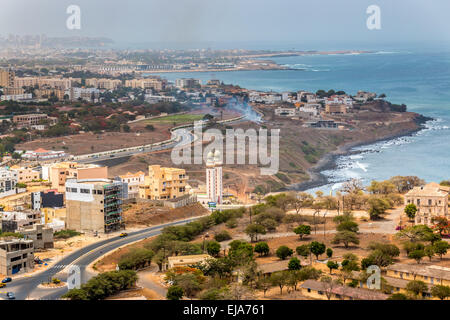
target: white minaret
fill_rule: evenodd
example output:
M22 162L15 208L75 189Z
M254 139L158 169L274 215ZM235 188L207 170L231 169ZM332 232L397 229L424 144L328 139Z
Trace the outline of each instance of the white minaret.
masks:
M210 201L220 204L222 203L223 186L222 181L222 167L221 154L217 149L214 153L212 151L208 153L207 157L206 166L206 186L207 196Z

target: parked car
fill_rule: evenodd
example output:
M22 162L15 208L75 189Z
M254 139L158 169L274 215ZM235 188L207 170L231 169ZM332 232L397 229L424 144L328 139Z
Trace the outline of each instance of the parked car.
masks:
M5 277L2 281L2 283L7 283L12 281L12 278L8 277L6 279Z
M7 294L6 295L9 300L11 300L15 299L15 296L13 292L7 292Z

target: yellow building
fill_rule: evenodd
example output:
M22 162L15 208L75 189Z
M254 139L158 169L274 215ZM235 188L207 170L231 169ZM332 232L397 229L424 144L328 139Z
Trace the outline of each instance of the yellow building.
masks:
M108 169L109 168L91 164L80 164L76 162L60 162L48 167L48 178L51 183L52 188L58 190L58 192L64 192L66 180L71 179L107 179L108 175Z
M182 196L186 194L186 182L188 178L184 169L162 167L159 165L151 165L149 168L149 175L145 176L144 183L139 186L139 199L159 200L172 199Z
M307 280L300 285L302 295L315 299L326 300L386 300L389 296L378 291L358 288L352 288L347 286L335 284L331 286L323 282L314 280Z
M10 168L11 171L15 171L17 174L18 179L18 183L25 183L40 180L40 172L36 171L35 172L32 168L20 167L16 165L11 167Z
M54 218L63 221L67 220L66 219L66 209L67 208L63 207L61 208L41 208L41 214L44 215L45 219L45 224L54 222Z
M434 265L425 265L413 264L415 265L397 263L389 266L386 269L386 276L410 281L417 280L423 281L427 284L432 285L443 285L450 286L450 268Z
M185 267L191 265L197 264L198 263L202 263L209 259L213 259L210 255L206 254L200 254L198 255L192 255L178 256L174 256L168 257L168 269L170 269L176 267Z

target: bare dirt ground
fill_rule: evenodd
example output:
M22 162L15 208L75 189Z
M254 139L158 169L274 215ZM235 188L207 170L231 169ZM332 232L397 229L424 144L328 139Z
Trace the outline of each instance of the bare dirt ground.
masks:
M179 220L185 218L208 214L208 210L198 203L189 205L181 208L177 208L173 209L159 206L151 206L145 203L137 203L124 208L124 212L123 214L126 225L132 227L141 227L162 224L170 221Z
M171 125L160 123L154 124L155 130L153 131L138 127L134 129L131 125L131 132L107 132L99 134L89 133L85 133L61 137L39 139L17 145L15 149L22 150L34 150L38 148L43 148L49 150L63 150L72 155L78 155L111 150L127 147L138 146L157 142L170 139L171 135L169 131Z

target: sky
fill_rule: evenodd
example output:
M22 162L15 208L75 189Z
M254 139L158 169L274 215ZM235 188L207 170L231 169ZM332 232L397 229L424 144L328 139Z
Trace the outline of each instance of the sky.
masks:
M450 1L446 0L0 0L0 35L15 34L46 34L50 36L99 36L111 38L118 43L151 43L155 42L192 43L210 42L219 43L234 43L248 45L255 43L303 44L310 49L318 44L340 45L357 44L371 46L414 42L418 45L432 43L437 45L450 43ZM65 22L69 16L66 12L68 5L78 5L81 10L81 30L68 30ZM367 16L366 10L369 5L379 5L381 15L381 30L369 30L366 25Z

